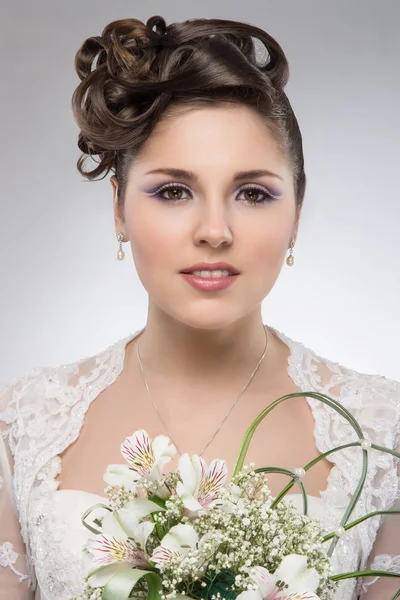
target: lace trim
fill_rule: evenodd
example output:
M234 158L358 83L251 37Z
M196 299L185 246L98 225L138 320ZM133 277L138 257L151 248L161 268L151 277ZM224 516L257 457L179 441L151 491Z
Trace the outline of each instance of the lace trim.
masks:
M382 570L395 573L400 573L400 555L395 556L386 554L384 554L376 557L371 565L371 570L377 570L382 571ZM380 576L374 577L371 581L367 582L363 582L361 588L363 593L367 593L368 588L380 580Z
M91 403L100 393L114 382L122 371L126 344L141 332L140 330L115 343L94 357L87 357L77 362L50 369L32 369L28 375L38 376L37 384L42 386L46 394L57 402L57 406L53 408L53 415L60 414L64 419L65 430L60 429L57 436L45 429L45 418L42 423L40 418L33 421L34 425L29 433L34 436L28 449L15 452L20 434L18 425L23 431L23 425L18 423L18 398L14 399L17 405L17 410L11 408L0 416L5 421L12 424L9 436L11 449L14 455L14 471L13 486L21 529L21 535L26 547L28 566L33 589L36 584L36 577L34 572L29 534L28 513L30 495L36 479L38 484L47 480L53 480L57 490L58 484L54 479L60 471L53 469L44 474L39 472L55 457L59 456L66 448L76 440L83 424L84 417ZM96 366L92 369L87 377L80 377L75 389L68 388L66 378L68 373L78 373L80 364L91 358L95 359ZM48 433L41 442L42 449L38 448L37 440L41 434ZM52 374L56 375L54 384L58 390L51 390L53 382ZM44 484L43 489L44 496L50 488ZM24 406L24 417L26 418L28 408ZM62 368L65 377L58 377ZM67 411L72 411L67 422ZM24 396L22 391L20 397Z
M19 582L21 583L29 577L19 572L14 566L18 559L20 555L14 551L12 543L6 542L0 546L0 567L10 568L15 575L17 575Z
M366 432L367 418L363 416L364 404L371 392L379 393L378 381L383 389L383 403L386 393L399 393L400 401L400 385L381 376L362 374L315 354L312 350L299 342L295 342L284 334L275 330L278 335L289 347L291 351L288 361L288 373L295 385L304 391L313 390L327 395L336 400L352 412ZM363 489L363 493L350 520L379 508L391 506L395 500L397 491L397 481L394 458L389 455L370 451L368 476ZM332 514L338 508L343 515L348 505L359 479L355 474L355 466L361 475L361 454L358 449L350 448L330 455L328 460L334 464L328 476L327 488L321 493L328 514ZM366 521L347 533L339 541L334 552L333 565L346 565L346 570L365 569L381 520L377 518ZM331 448L358 439L355 433L337 412L316 399L306 397L315 421L314 434L317 448L322 454ZM389 428L387 420L382 428L380 444L395 448L395 437L393 425L400 422L399 408ZM357 585L360 590L361 581L348 580L340 583L335 599L348 600ZM329 369L329 381L324 385L318 370L322 363ZM378 468L382 468L386 474L380 485L373 484ZM380 432L375 419L371 426L373 435ZM340 393L333 392L336 387Z

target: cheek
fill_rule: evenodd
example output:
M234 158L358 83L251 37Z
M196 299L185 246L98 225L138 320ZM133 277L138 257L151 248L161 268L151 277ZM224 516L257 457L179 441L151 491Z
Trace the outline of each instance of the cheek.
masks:
M281 232L266 235L264 239L257 242L252 246L252 256L253 264L258 264L262 266L267 267L272 270L276 267L280 267L284 255L287 249L287 239L282 237Z
M259 269L265 272L272 272L277 269L280 269L289 245L289 241L292 222L290 218L286 217L278 218L261 219L257 226L252 228L251 234L247 237L245 259L248 266L253 265L255 271ZM248 240L251 240L250 244Z
M133 257L138 270L149 269L147 273L153 272L164 262L170 263L173 258L177 259L177 248L182 247L181 240L182 233L182 228L177 228L172 222L167 222L148 208L137 211L130 216L128 226L130 237Z

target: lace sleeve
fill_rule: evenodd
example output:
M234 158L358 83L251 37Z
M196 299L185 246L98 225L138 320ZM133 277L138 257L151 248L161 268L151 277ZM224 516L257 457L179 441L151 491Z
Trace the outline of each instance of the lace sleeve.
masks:
M12 397L13 387L10 385L0 390L0 600L33 600L34 594L31 587L30 566L26 558L26 548L22 538L14 492L13 479L13 458L9 443L9 436L13 412L8 405L8 399Z
M394 572L400 575L400 515L388 515L383 517L377 535L373 548L368 560L367 569L380 570ZM380 598L389 600L400 588L400 578L369 577L362 581L360 598L363 600L376 600ZM400 510L400 463L398 463L398 489L397 498L389 510ZM400 382L392 404L397 410L397 415L400 411ZM398 452L400 452L400 424L396 422L396 435L395 446Z

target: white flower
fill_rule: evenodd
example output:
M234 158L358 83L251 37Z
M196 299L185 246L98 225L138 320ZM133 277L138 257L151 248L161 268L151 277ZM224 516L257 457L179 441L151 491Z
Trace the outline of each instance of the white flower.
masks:
M161 570L167 565L172 558L183 558L193 550L198 549L199 553L196 558L192 557L192 565L199 569L198 574L200 574L207 568L201 551L204 550L204 545L209 542L213 538L214 544L219 544L220 536L218 531L208 532L200 538L194 528L188 524L179 524L172 527L167 534L163 537L159 546L155 548L151 557L151 561Z
M127 463L122 465L114 464L108 466L103 480L110 485L115 486L125 485L125 487L129 488L142 478L152 482L157 481L162 477L164 467L176 455L176 449L174 445L170 445L170 441L168 437L164 435L158 435L152 440L144 430L138 430L131 436L127 438L121 446L121 453Z
M179 460L179 473L182 481L177 483L176 493L181 499L185 508L191 511L195 511L212 506L213 502L218 498L218 494L220 490L224 485L227 475L227 469L226 462L222 460L216 459L211 462L209 468L203 459L196 454L191 457L187 454L183 454Z
M314 593L318 586L319 582L319 576L315 568L307 569L307 557L293 554L284 557L280 565L273 575L269 571L263 567L254 567L251 571L250 575L254 582L258 585L258 589L253 591L244 591L236 598L239 600L319 600L319 597ZM277 582L283 581L287 587L277 586Z
M162 538L161 543L153 552L151 559L160 569L164 565L174 556L178 557L186 555L189 551L197 546L199 540L198 535L192 526L187 524L178 524L170 529L168 533Z
M90 585L94 587L106 585L111 577L117 573L131 567L142 568L150 567L149 557L146 551L146 545L147 539L154 527L154 523L146 522L140 523L139 520L153 512L162 510L158 505L145 499L134 499L118 511L110 512L102 519L102 533L89 540L87 547L92 557L86 557L86 569Z

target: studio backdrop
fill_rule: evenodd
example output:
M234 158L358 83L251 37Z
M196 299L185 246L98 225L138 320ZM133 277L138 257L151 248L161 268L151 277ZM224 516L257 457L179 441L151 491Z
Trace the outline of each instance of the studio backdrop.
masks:
M80 2L2 0L0 11L1 132L0 295L0 383L4 383L34 367L57 366L94 354L145 325L148 297L137 276L127 244L125 261L117 261L110 181L86 182L76 170L78 129L71 112L71 95L78 82L73 63L75 53L85 38L99 34L109 21L132 16L144 20L160 13L168 23L194 17L225 18L245 21L263 28L278 40L288 57L291 75L286 91L294 109L303 134L308 183L295 252L295 267L284 266L274 289L262 305L264 322L311 347L318 353L362 372L377 373L399 380L400 300L399 226L400 222L399 175L400 151L400 2L385 0L304 0L232 2L218 0L184 1L87 0Z

